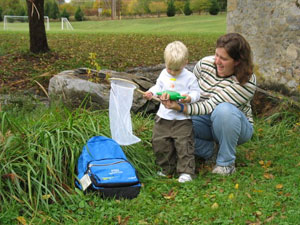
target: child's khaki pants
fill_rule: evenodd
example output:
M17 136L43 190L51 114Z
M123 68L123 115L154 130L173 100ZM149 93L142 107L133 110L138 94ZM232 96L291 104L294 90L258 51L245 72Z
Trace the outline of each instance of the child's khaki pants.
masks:
M152 146L156 157L156 163L161 167L164 174L173 174L175 170L179 174L183 173L187 173L193 175L195 172L194 142L194 140L192 121L190 119L184 120L167 120L160 118L157 115L155 118L155 124L153 128Z

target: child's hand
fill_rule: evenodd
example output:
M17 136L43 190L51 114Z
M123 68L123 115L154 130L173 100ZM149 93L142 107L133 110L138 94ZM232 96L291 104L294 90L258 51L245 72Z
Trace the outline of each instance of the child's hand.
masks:
M186 94L183 94L181 95L187 97L184 99L180 99L180 102L185 103L190 103L191 101L191 97L190 96Z
M145 99L150 100L152 99L153 95L153 93L149 91L148 91L144 93L143 96Z

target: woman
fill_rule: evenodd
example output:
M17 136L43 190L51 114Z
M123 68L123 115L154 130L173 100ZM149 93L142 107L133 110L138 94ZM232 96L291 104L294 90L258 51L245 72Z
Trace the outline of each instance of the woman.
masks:
M252 112L250 102L256 90L256 78L253 72L253 66L251 49L249 44L239 33L229 33L222 36L217 40L215 54L214 56L205 57L198 62L195 67L193 72L196 76L201 90L201 98L198 102L191 104L184 104L168 100L168 95L160 96L164 106L193 116L192 119L195 138L195 154L205 159L212 157L215 142L219 144L219 149L216 161L216 165L212 171L212 173L227 175L234 173L235 171L236 146L245 143L252 137L253 131L253 123Z

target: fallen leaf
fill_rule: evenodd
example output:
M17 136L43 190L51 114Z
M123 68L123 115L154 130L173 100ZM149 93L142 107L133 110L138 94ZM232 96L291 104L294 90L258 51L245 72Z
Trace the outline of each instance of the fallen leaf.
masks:
M255 212L255 213L257 216L261 216L262 214L262 212L258 211Z
M234 194L232 193L230 194L229 194L228 198L231 199L233 199L234 198Z
M147 225L150 224L146 221L144 220L140 220L139 219L138 224L143 225Z
M130 216L128 216L126 217L125 218L122 223L124 225L126 225L128 223Z
M44 199L45 200L50 198L52 196L49 194L45 195L42 195L42 199Z
M235 184L235 189L238 189L239 188L239 184L237 184L239 183Z
M272 214L273 215L269 217L264 221L267 222L271 222L275 217L278 213L276 212Z
M274 179L274 176L272 174L266 173L265 172L264 177L267 179Z
M251 199L252 199L252 196L248 193L246 193L247 197Z
M92 207L95 205L94 201L90 201L88 202L89 206L93 206Z
M4 174L3 173L2 178L6 179L10 179L11 181L15 181L18 177L16 174L12 173L7 173L9 174Z
M272 163L270 160L265 163L265 167L270 167Z
M247 152L245 157L246 157L247 160L253 160L253 152Z
M17 201L22 204L25 202L21 200L14 195L11 196Z
M283 185L281 184L277 184L276 187L278 189L282 189L283 187Z
M214 194L210 195L209 194L209 198L215 198L217 196Z
M261 225L261 222L260 221L254 222L250 221L246 221L246 224L251 225Z
M213 203L211 207L213 209L217 209L219 207L218 203Z
M22 216L18 216L17 219L22 225L26 225L27 223L26 224L26 219Z
M260 160L259 163L261 166L264 165L264 161L262 160Z
M169 200L170 199L174 199L176 197L177 193L177 190L175 193L175 191L171 189L169 192L170 193L165 194L161 194L165 197L164 198Z

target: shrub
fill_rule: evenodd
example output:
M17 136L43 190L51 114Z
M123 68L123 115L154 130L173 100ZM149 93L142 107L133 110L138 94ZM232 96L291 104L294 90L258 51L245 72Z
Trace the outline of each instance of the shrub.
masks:
M188 0L186 0L184 7L184 14L187 16L191 15L193 13L191 9L190 8L190 1Z
M220 9L217 1L216 0L212 0L211 2L211 6L209 10L209 13L212 15L217 15L219 13Z
M75 13L75 20L78 21L83 21L84 19L84 14L80 7L78 7Z
M167 12L167 16L170 17L175 16L176 10L174 3L174 0L170 0L168 3Z

